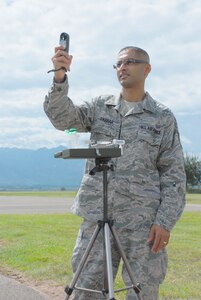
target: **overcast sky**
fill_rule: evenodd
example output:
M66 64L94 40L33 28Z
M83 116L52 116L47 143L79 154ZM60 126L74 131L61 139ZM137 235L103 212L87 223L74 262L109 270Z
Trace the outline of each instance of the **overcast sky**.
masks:
M58 43L59 34L64 31L70 33L70 51L74 58L69 76L70 86L70 96L77 104L101 94L111 94L119 92L120 88L112 65L116 60L117 52L125 46L130 45L138 46L145 49L151 56L152 71L147 80L146 89L155 99L170 107L177 119L180 131L182 144L185 152L201 155L201 90L199 85L201 77L201 7L200 0L87 0L57 0L0 0L0 26L1 30L0 41L0 62L0 147L13 147L34 149L68 144L67 137L64 133L53 128L43 111L43 102L52 80L52 74L47 74L48 70L52 68L51 58Z

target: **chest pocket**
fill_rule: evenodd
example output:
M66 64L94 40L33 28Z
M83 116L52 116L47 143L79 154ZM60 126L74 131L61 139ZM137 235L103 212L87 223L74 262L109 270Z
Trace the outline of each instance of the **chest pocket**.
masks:
M140 160L141 161L143 156L143 160L145 164L145 161L147 165L153 164L155 166L160 149L161 142L162 138L162 132L155 132L155 131L152 127L148 127L151 129L145 129L139 128L137 138L136 140L137 142L136 158Z
M161 134L151 133L143 130L139 130L137 136L137 141L140 142L144 142L151 146L157 146L159 147L161 143L162 134L161 136Z
M109 118L108 118L105 116L101 116L97 118L92 126L91 133L91 139L94 140L99 141L101 140L106 141L111 140L115 138L118 138L120 123L113 119Z
M146 124L142 124L138 127L138 131L137 140L143 142L144 142L150 145L151 146L160 146L162 137L163 130L161 129L162 128L158 129L154 126Z

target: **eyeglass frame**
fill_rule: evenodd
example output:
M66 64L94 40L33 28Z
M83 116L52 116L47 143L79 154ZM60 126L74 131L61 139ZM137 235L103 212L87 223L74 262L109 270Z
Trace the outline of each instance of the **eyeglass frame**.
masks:
M120 69L122 65L123 64L129 66L127 65L138 64L148 64L150 63L144 60L137 59L131 58L130 58L120 61L113 65L113 68L116 69Z

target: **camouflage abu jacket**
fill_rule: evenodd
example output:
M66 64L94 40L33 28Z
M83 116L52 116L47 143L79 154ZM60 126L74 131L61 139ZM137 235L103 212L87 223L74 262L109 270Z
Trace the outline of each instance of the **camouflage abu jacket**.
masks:
M120 114L121 99L112 95L94 98L91 102L86 102L76 107L68 97L68 85L67 81L59 85L54 83L45 99L44 110L55 128L62 130L74 127L80 132L91 132L91 140L100 141L110 141L114 139L121 139L125 140L124 152L122 156L112 160L114 171L108 171L108 211L109 217L113 218L116 226L122 226L136 230L148 231L153 223L160 225L166 229L171 230L182 213L185 203L185 174L183 156L177 125L174 115L168 108L157 102L147 93L145 99L124 115ZM93 176L88 173L95 165L94 159L89 159L86 163L85 172L73 208L73 212L91 221L102 219L103 199L102 172L98 172Z

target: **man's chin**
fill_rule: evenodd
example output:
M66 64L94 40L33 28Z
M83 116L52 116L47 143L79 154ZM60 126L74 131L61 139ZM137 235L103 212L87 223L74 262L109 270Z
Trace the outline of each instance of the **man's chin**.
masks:
M127 80L120 80L120 83L122 87L127 88L131 88L132 86L132 84Z

